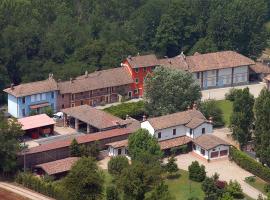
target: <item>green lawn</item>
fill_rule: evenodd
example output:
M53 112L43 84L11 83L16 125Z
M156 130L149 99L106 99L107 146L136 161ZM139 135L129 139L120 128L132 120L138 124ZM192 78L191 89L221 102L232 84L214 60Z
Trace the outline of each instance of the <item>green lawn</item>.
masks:
M229 124L230 118L232 111L232 102L227 100L220 100L216 102L218 103L217 104L221 109L223 113L223 118L226 126L230 125Z
M255 181L253 182L245 180L245 182L246 182L253 187L264 193L265 193L264 188L266 184L267 186L267 183L263 180L258 177L255 177Z

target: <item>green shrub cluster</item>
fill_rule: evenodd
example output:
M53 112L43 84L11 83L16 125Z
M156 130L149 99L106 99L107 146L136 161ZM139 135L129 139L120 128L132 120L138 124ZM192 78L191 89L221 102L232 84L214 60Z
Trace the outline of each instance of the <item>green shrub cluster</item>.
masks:
M236 94L237 96L240 90L241 92L241 89L231 88L228 93L225 94L225 99L230 101L234 101L236 96Z
M233 147L231 147L230 150L230 158L241 167L246 170L255 175L268 182L270 182L270 168L264 166L260 163L253 159L243 152L240 151Z
M145 112L144 106L144 102L142 101L138 101L140 102L124 103L120 104L116 106L112 106L105 109L104 110L115 116L117 116L123 119L125 119L127 115L128 115L134 118L138 118L142 117Z
M189 175L189 179L197 182L202 182L206 178L206 174L205 167L204 165L199 165L198 161L193 161L191 165L188 167Z
M47 196L57 199L61 200L65 199L63 196L65 192L63 190L62 192L62 187L59 185L57 185L50 181L46 181L41 178L35 177L33 174L29 173L20 173L16 175L15 182L22 185L27 188L31 189Z

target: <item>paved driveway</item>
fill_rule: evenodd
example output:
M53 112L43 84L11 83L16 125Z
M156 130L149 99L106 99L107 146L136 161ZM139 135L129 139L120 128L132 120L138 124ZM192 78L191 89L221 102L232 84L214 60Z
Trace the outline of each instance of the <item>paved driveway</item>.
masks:
M246 183L244 181L245 177L252 176L252 174L244 170L234 163L226 159L221 160L213 161L209 163L205 160L202 159L198 157L192 153L189 153L187 154L180 155L176 157L178 166L181 169L188 170L188 166L192 163L192 161L198 160L197 161L202 164L205 165L206 171L208 176L212 176L216 171L220 176L220 179L228 182L231 180L237 180L241 185L244 193L253 198L256 199L261 192L260 192Z
M228 93L231 88L233 88L234 87L227 87L223 88L219 88L204 90L202 90L202 100L213 99L217 100L221 100L225 99L225 94ZM260 92L266 85L266 83L261 82L259 83L246 85L240 86L235 86L234 88L241 89L248 87L250 91L250 93L254 95L255 98L258 97L258 96Z

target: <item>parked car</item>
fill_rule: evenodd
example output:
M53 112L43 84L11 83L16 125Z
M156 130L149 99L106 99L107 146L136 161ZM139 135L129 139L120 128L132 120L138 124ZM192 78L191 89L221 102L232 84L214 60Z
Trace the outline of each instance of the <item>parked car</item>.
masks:
M54 121L58 121L63 119L63 112L58 112L52 115L54 116L52 117Z

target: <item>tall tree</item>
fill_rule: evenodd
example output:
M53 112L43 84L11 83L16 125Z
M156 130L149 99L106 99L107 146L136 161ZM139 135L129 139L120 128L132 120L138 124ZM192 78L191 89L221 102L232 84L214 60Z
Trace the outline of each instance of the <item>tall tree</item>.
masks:
M254 108L255 116L255 147L256 155L260 160L261 162L270 166L270 132L269 134L270 126L270 93L265 87L260 93L259 97L256 99Z
M22 148L20 145L20 140L23 135L23 131L21 130L21 126L15 119L11 120L5 119L2 113L0 113L0 171L1 171L5 173L10 172L14 172L12 171L16 170L17 164L17 154Z
M193 103L199 101L201 97L201 93L199 84L195 81L191 73L186 72L178 70L174 70L162 67L157 67L155 70L153 75L149 75L146 79L145 84L145 94L144 98L146 101L146 108L147 112L152 116L158 116L172 113L180 111L186 110L188 106L192 106Z
M232 115L230 120L232 132L233 137L239 142L241 148L244 147L251 138L253 121L254 121L254 115L253 111L254 101L254 97L249 93L249 89L245 88L237 93L233 102L233 110Z
M73 166L71 170L67 176L64 180L64 185L67 190L68 194L70 200L99 200L103 199L103 194L104 176L103 172L98 168L96 161L92 158L83 157Z

